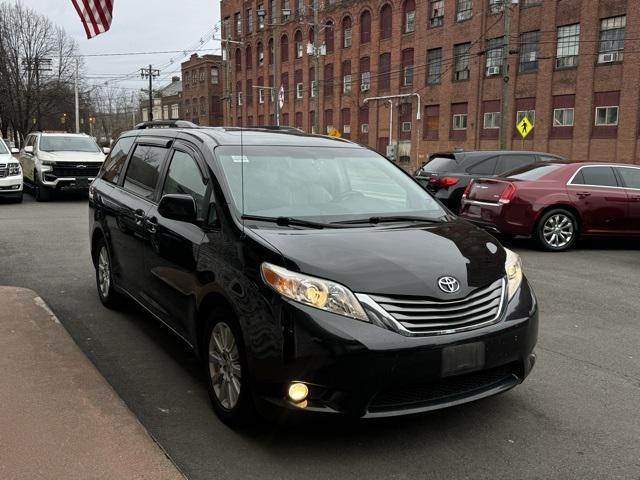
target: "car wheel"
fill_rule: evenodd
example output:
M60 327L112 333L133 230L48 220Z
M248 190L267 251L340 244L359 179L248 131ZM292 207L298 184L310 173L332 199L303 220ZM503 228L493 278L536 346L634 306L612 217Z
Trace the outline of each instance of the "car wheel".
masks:
M256 418L248 372L247 372L245 351L239 327L232 313L227 310L214 310L209 317L205 337L203 361L206 367L208 389L210 398L214 409L219 418L225 423L233 427L246 426Z
M34 196L37 202L46 202L50 200L51 196L51 191L46 187L42 185L40 180L36 172L34 172L34 186L33 184L34 192Z
M554 209L545 213L538 221L536 227L536 233L537 241L543 249L550 251L564 251L574 246L577 240L579 232L579 227L575 216L567 210L563 209Z
M100 239L95 248L95 257L96 281L99 298L104 305L109 308L115 308L121 305L122 299L121 295L116 291L113 283L112 264L108 248L104 239Z

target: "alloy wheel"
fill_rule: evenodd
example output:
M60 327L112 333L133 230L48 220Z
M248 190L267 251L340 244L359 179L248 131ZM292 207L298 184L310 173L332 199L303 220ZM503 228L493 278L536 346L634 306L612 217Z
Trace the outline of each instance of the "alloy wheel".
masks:
M98 282L101 294L103 298L107 298L109 294L110 284L111 278L110 269L110 265L108 253L105 246L103 245L100 250L98 261Z
M546 243L552 247L557 248L562 248L569 244L572 240L575 234L575 230L573 222L570 217L560 212L549 217L545 222L543 226L543 236Z
M241 391L242 371L239 352L236 340L232 331L228 324L224 322L219 322L214 327L212 331L209 343L209 372L212 382L213 390L217 400L222 407L227 410L231 410L237 405Z

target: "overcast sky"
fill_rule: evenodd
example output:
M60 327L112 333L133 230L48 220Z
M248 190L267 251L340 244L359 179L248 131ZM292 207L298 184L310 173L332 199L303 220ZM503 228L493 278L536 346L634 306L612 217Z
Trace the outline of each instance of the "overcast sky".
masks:
M219 1L212 0L114 0L114 10L112 26L109 31L87 41L81 22L70 0L22 0L23 4L50 18L53 22L63 27L77 42L82 54L183 50L188 48L219 49L219 42L211 41L211 35L204 37L219 21ZM138 71L140 67L149 65L162 66L160 83L165 84L170 81L171 71L180 70L180 62L185 59L181 53L109 57L85 57L86 72L90 83L99 83L110 79L106 76L123 75ZM116 83L134 91L144 86L138 73L133 79ZM199 47L201 38L207 43ZM199 53L214 53L208 49ZM174 63L168 64L172 58ZM216 37L220 35L218 30Z

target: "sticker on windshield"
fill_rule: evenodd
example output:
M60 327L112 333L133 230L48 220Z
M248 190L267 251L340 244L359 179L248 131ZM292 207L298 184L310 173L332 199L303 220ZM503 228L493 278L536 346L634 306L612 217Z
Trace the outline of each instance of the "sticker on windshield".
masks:
M249 160L247 156L245 155L232 155L232 159L234 163L249 163Z

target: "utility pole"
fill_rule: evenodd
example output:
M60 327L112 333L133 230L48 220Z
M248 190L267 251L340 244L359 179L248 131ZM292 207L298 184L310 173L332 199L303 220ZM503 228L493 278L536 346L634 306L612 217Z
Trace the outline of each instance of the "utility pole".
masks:
M277 27L284 25L284 24L276 22L274 18L270 18L270 22L266 25L269 26L271 30L273 38L273 84L270 90L270 98L274 105L274 120L276 126L280 126L280 115L279 94L280 90L279 85L279 54L278 31ZM257 14L259 18L264 19L267 15L266 10L257 10ZM290 10L283 10L283 16L285 11L290 15Z
M225 95L227 106L226 113L227 117L225 120L225 124L229 126L233 125L232 124L231 113L232 100L231 96L230 75L230 50L231 38L228 33L225 43L225 81L226 95Z
M76 58L74 82L75 111L75 133L80 133L80 129L79 106L79 60Z
M48 72L52 70L51 66L52 60L49 58L42 58L37 56L33 58L34 65L31 65L28 58L23 59L23 64L27 70L35 74L36 92L36 126L37 130L41 130L41 106L42 102L41 95L41 89L40 74L43 72Z
M319 13L319 0L312 0L313 16L313 30L314 34L313 43L314 65L314 81L315 85L313 88L315 96L314 97L314 122L315 134L320 135L320 106L319 83L320 57L321 53L318 44L318 40L320 36Z
M504 37L502 55L502 78L503 82L502 87L501 112L501 123L499 135L499 146L501 150L506 150L507 146L507 126L510 119L508 118L509 112L509 80L510 82L508 67L511 18L511 11L510 6L511 0L503 0L504 33Z
M149 82L148 92L149 96L149 111L148 120L153 122L153 78L157 78L160 73L158 69L153 69L151 64L146 68L141 68L141 78L148 78Z

